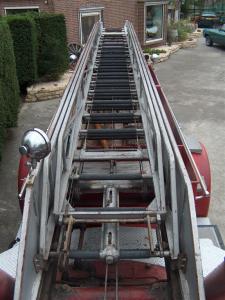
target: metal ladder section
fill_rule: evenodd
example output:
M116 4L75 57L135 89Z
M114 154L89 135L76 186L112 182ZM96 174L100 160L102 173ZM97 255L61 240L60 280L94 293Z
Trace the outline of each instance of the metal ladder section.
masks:
M67 203L61 213L63 223L67 225L66 237L67 242L63 247L63 257L60 261L61 268L66 270L66 259L100 259L106 262L105 289L104 299L107 299L108 273L108 265L115 264L117 269L119 259L144 259L152 257L170 257L169 247L165 245L162 235L162 229L166 213L164 192L160 184L159 170L154 164L153 156L157 156L153 149L154 142L159 147L158 137L147 138L152 149L147 149L145 129L142 119L142 113L137 92L133 68L128 47L127 35L124 31L120 32L111 32L103 31L100 38L92 76L82 118L82 124L79 133L79 138L73 161L73 170L69 180L69 184L67 196ZM102 226L101 235L101 244L100 249L92 250L74 249L74 245L70 242L72 234L71 228L77 224L89 224L93 222ZM148 234L149 248L137 248L121 249L119 241L121 223L144 224L148 227ZM116 271L115 286L115 299L119 299L119 292L118 271ZM156 121L151 130L157 135ZM161 159L161 173L163 175ZM152 230L152 223L156 229Z
M71 259L104 259L106 264L105 298L107 294L107 266L122 259L144 259L154 257L163 257L175 261L175 265L185 266L187 260L180 251L180 245L177 198L183 196L176 178L177 174L174 146L164 120L165 116L161 113L157 103L157 98L152 87L140 47L133 29L128 25L123 32L108 32L103 30L100 38L92 76L82 117L82 125L79 131L79 139L73 162L73 169L68 190L67 204L60 213L63 223L67 225L68 230L76 224L84 224L93 223L102 224L101 241L101 248L96 251L77 249L73 249L73 245L67 244L64 250L66 262L66 255ZM119 243L120 227L122 223L130 223L147 224L149 249L121 249ZM182 282L178 276L173 284L178 287L177 295L188 295L186 287L186 279ZM118 293L118 278L116 278L116 290ZM92 195L100 195L100 199ZM156 229L152 231L152 223ZM132 194L136 196L132 200ZM92 202L89 197L93 197Z
M41 275L36 273L33 263L33 258L38 253L44 262L48 262L50 257L60 257L61 268L66 268L67 259L100 259L106 262L105 296L107 293L107 275L108 265L123 259L139 259L155 257L163 257L171 263L172 284L178 287L182 299L204 299L204 294L193 196L190 181L169 125L157 91L143 56L141 48L132 25L127 21L122 31L106 31L99 22L94 27L78 62L74 75L65 92L57 112L48 130L53 152L30 174L30 182L26 189L26 196L22 227L23 236L19 254L15 299L31 299L29 287L34 285L38 294ZM90 251L79 249L74 249L71 240L73 229L77 224L97 224L101 226L101 243L99 251ZM119 238L121 224L136 224L145 224L147 228L149 244L147 249L120 249ZM60 228L59 239L55 235L55 227ZM116 293L118 299L118 280L116 280ZM54 250L52 245L58 245Z
M103 31L100 40L90 86L82 120L82 128L79 132L78 148L75 154L72 174L70 180L68 202L71 207L66 206L63 214L67 216L66 223L73 220L73 223L88 223L93 222L102 224L102 248L98 256L112 263L125 258L144 258L152 256L169 256L169 250L164 248L161 233L161 216L166 215L165 204L165 199L161 199L159 183L159 177L151 164L146 147L145 135L133 71L125 32L107 32ZM127 223L147 223L149 236L149 250L135 249L119 250L118 239L120 222ZM75 251L69 257L74 258L91 258L90 252L85 255L85 251ZM103 201L93 196L93 204L90 204L90 193L103 195ZM156 225L157 241L153 241L151 223ZM125 200L128 192L131 199ZM132 193L136 194L134 199L132 199ZM150 141L153 145L154 138ZM92 258L96 257L95 251Z
M80 194L84 193L88 195L91 191L103 193L104 189L109 190L115 189L121 192L131 191L134 190L141 193L145 189L147 194L150 189L154 194L154 189L152 177L152 173L146 148L145 137L134 78L129 53L126 36L125 32L119 33L113 33L103 32L100 41L84 114L82 118L82 128L79 132L80 143L79 148L75 154L71 188L76 188ZM133 208L131 203L122 208L118 207L119 203L113 205L115 206L90 208L71 209L66 213L73 216L77 220L81 219L86 222L93 218L100 222L104 219L109 221L112 219L125 222L143 221L148 216L153 216L156 221L156 214L160 220L160 214L165 214L165 208L150 209L150 198L147 202L148 209L142 207L138 208ZM77 206L75 201L71 206ZM82 205L82 199L78 204Z

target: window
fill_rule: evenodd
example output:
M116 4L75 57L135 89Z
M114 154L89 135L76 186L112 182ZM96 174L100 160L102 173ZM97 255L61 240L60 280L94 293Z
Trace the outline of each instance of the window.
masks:
M82 45L86 43L90 33L93 27L96 22L102 19L101 14L102 16L102 9L98 8L99 9L94 8L96 9L91 9L83 11L81 9L80 14L80 35L81 43Z
M146 5L145 10L145 40L146 42L157 41L162 40L164 35L163 29L164 27L164 5L160 3L161 4L157 3L158 4L154 4Z
M37 6L30 6L32 7L28 6L30 7L5 7L5 14L8 15L12 15L21 13L32 12L39 12L39 7Z

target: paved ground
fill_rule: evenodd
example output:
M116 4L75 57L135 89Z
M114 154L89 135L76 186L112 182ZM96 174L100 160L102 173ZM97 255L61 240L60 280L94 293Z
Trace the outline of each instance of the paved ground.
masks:
M187 49L181 50L175 54L166 62L156 65L155 69L166 94L185 133L193 135L206 145L208 151L212 169L213 183L213 192L210 212L210 216L213 222L218 225L225 241L225 224L224 220L225 208L225 83L225 50L220 48L209 48L205 46L201 38L198 47L194 49ZM18 148L22 134L26 129L36 126L43 129L46 129L58 104L57 100L51 101L32 103L23 105L20 113L18 128L10 129L3 156L3 160L0 164L0 251L5 250L10 242L14 237L20 220L20 215L17 198L17 169L19 157Z
M2 163L0 163L0 252L6 249L11 241L14 239L21 219L17 197L17 171L19 159L19 154L18 149L22 135L28 129L34 127L38 127L44 130L46 130L51 119L58 104L58 100L23 104L19 116L18 127L9 130L8 134L8 138L5 144Z
M209 215L213 223L218 225L224 241L225 241L225 49L217 47L206 47L202 37L198 42L198 47L193 49L184 49L180 50L169 58L166 62L156 65L155 69L161 84L172 106L174 112L185 134L194 136L206 146L211 164L212 182L212 197Z

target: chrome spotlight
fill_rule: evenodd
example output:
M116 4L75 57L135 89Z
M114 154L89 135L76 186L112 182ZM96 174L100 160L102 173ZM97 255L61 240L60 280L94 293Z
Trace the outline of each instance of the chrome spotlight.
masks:
M45 132L37 128L32 128L34 129L30 129L24 133L21 143L21 146L19 147L19 151L21 155L27 155L31 160L31 165L33 169L34 169L39 161L44 158L50 153L51 149L51 144L49 139Z

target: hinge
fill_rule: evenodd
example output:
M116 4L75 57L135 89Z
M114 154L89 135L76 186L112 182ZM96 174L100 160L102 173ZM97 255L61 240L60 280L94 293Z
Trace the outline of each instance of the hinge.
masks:
M36 273L38 273L43 270L47 270L47 261L42 258L44 257L40 254L36 254L33 259L33 261Z
M176 270L181 270L185 273L186 272L187 260L187 256L184 254L179 254L178 258L174 260L171 261L171 270L175 271Z

